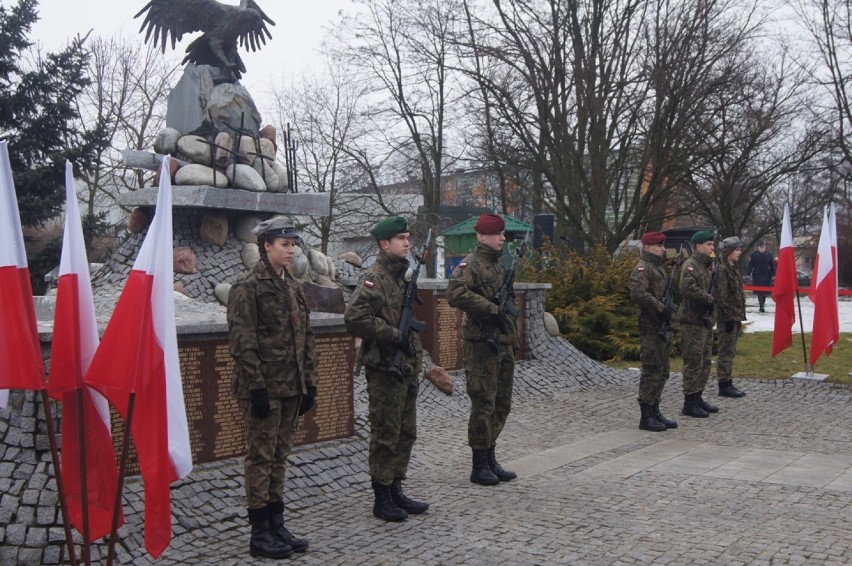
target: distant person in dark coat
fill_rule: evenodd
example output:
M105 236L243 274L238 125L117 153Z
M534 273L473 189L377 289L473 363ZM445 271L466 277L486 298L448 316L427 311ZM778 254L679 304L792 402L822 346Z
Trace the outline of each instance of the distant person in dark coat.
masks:
M757 245L757 250L751 254L746 269L746 275L752 277L752 284L756 286L771 287L773 283L773 279L775 275L775 263L772 254L766 251L765 241L762 238ZM759 304L759 312L765 312L765 304L766 296L771 293L763 291L755 291Z

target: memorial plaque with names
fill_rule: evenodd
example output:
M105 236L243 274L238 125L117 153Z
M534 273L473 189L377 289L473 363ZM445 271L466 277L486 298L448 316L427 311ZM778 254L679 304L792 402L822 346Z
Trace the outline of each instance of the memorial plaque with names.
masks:
M228 351L227 338L221 337L216 339L179 341L178 347L193 463L203 463L241 456L245 453L244 422L240 406L232 391L234 362ZM344 333L315 334L318 364L317 371L318 395L315 407L301 418L294 445L299 445L354 436L354 407L353 378L354 350L352 337ZM124 422L113 410L112 428L117 457L120 453ZM138 466L131 443L127 469L129 474L138 473Z

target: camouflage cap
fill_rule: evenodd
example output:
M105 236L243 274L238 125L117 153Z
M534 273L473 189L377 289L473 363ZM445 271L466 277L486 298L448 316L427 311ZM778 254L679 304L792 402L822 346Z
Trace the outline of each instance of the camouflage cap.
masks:
M294 238L299 238L299 235L295 228L293 221L289 218L285 216L277 216L261 222L252 230L252 234L256 235L259 240L267 238L277 237Z
M396 235L401 233L408 232L407 220L400 216L390 216L377 223L369 233L377 240L390 239Z
M721 247L722 251L735 248L742 248L742 242L737 236L733 236L723 239L721 243Z
M714 233L708 230L704 230L695 233L691 238L691 243L695 244L699 244L714 240Z

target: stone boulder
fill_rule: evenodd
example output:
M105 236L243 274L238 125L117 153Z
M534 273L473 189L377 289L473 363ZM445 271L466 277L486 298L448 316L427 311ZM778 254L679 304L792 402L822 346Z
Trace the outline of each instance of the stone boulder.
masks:
M214 295L221 304L226 305L228 301L228 297L232 284L228 283L220 283L214 287Z
M348 251L350 252L345 252L339 255L338 259L359 268L363 266L363 260L354 252Z
M271 192L279 192L281 193L289 191L289 183L287 173L284 167L276 162L272 162L272 168L279 180L278 186L274 188L268 187Z
M297 253L294 258L288 269L293 277L301 280L306 278L309 262L307 257L302 253Z
M560 336L559 326L557 320L552 314L548 312L544 312L543 317L544 326L549 335L556 337Z
M177 151L177 145L178 141L182 135L180 131L174 128L167 127L160 131L157 135L154 141L153 148L155 152L164 155L174 155Z
M251 166L243 164L235 164L228 167L226 172L234 187L255 192L265 192L267 189L263 179L258 172L254 170Z
M180 137L177 145L178 151L193 163L210 166L212 162L211 152L212 148L204 137L192 135Z
M318 275L329 276L328 262L326 260L326 256L317 250L311 248L308 252L308 258L310 262L311 269Z
M223 246L227 240L228 236L228 220L224 213L214 212L206 212L202 218L200 233L201 239L206 242L218 246Z
M175 177L178 170L180 166L176 159L170 159L169 162L170 177L170 181L174 182ZM158 186L162 169L160 166L155 173L153 182L155 186Z
M234 234L236 238L244 243L257 243L257 237L251 232L261 221L257 215L251 214L247 214L242 216L241 216L236 220L234 228Z
M241 163L253 166L256 156L259 152L254 140L250 137L244 136L240 138L238 150L239 158L239 163Z
M271 125L267 125L260 129L259 133L259 137L270 140L273 144L274 149L277 153L277 135L276 128Z
M226 132L219 132L215 139L215 149L214 158L216 167L220 169L224 169L229 165L232 160L233 140L231 136Z
M222 188L227 187L229 183L228 178L225 173L213 169L204 165L196 164L190 164L179 168L175 176L175 184L180 185L188 185L192 186L207 185Z
M241 252L241 258L244 266L249 270L253 269L254 267L260 259L260 255L259 248L257 243L248 243L243 248Z
M253 168L261 177L263 180L265 185L270 192L279 192L280 180L271 163L264 159L259 158L254 161Z
M214 86L207 101L207 111L214 127L218 131L232 131L242 127L244 131L255 132L260 131L261 117L251 96L245 87L237 83L224 83Z
M128 217L128 231L132 234L140 234L147 228L150 222L150 218L147 212L140 208L135 208Z
M425 377L442 392L448 395L452 395L454 390L454 384L452 376L443 367L435 365L424 372Z
M197 265L197 258L195 253L191 248L184 246L179 246L174 248L173 253L173 268L174 272L184 274L193 274L198 272Z

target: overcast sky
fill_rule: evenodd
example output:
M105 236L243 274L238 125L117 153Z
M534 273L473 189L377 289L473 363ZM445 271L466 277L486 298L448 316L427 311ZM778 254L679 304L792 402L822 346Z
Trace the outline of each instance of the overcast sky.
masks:
M269 89L264 82L272 81L270 88L280 84L282 77L296 74L319 64L315 51L320 45L329 22L337 19L338 10L352 10L352 0L256 0L258 4L277 25L269 27L272 37L260 51L254 53L240 50L247 69L242 82L249 89L259 106L263 107L262 100ZM120 34L127 39L137 36L142 18L134 20L133 16L147 4L147 0L39 0L40 21L34 26L31 39L40 43L47 51L56 51L77 35L84 35L91 29L93 34L107 38ZM176 49L181 55L189 43L200 34L186 34ZM239 0L223 0L224 4L239 5ZM15 0L0 0L6 6L13 4Z

